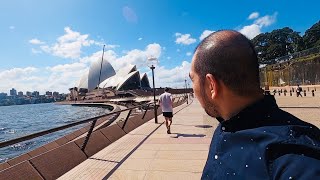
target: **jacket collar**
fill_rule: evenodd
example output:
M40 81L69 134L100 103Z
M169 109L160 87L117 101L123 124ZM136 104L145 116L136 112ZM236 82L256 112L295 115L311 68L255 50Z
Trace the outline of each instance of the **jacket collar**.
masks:
M275 112L275 110L279 110L274 97L270 95L266 95L261 99L254 103L250 105L228 120L225 121L221 118L217 118L221 124L220 128L221 126L222 131L236 132L237 131L241 130L254 128L262 126L266 123L268 123L269 122L264 120L268 119L272 119L272 112Z

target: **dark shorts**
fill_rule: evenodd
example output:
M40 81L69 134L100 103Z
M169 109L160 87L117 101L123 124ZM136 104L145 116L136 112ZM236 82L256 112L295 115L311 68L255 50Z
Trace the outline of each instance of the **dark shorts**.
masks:
M165 117L172 118L173 117L173 113L171 112L163 112L163 116Z

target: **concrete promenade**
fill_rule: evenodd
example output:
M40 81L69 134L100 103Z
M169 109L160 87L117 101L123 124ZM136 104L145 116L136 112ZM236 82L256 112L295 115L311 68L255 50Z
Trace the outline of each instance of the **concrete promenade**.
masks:
M192 103L188 105L185 104L174 109L175 114L172 127L171 128L172 134L166 134L166 129L164 124L155 124L153 119L134 130L94 155L59 178L60 179L181 179L185 180L190 179L200 179L206 160L213 132L218 124L217 121L209 117L202 109L198 101L194 98ZM320 97L305 97L301 98L286 96L275 97L280 107L289 112L306 121L314 124L320 128ZM159 115L159 122L163 122L164 118Z

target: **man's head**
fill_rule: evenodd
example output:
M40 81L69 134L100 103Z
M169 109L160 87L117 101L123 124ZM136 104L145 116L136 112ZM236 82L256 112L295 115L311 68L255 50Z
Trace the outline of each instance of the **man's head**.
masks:
M167 92L169 92L169 88L167 87L165 87L164 91Z
M258 61L254 47L250 41L243 35L235 31L219 31L213 33L204 39L197 47L194 54L190 73L190 77L193 82L193 86L195 94L206 111L210 116L217 117L221 116L220 100L227 98L226 96L230 97L249 98L261 92L260 88L259 77Z

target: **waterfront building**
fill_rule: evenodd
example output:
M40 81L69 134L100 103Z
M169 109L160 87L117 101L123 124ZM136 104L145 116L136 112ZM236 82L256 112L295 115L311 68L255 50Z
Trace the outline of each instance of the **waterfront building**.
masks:
M0 93L0 101L2 99L6 99L7 95L7 93Z
M53 97L58 98L59 96L59 92L53 92Z
M52 96L52 92L48 91L47 90L45 94L48 96Z
M144 89L151 89L148 77L146 73L144 73L141 77L140 82L141 80L141 88Z
M21 91L19 91L18 94L18 96L23 96L23 92Z
M32 93L28 91L26 93L27 96L32 96Z
M104 88L109 88L117 90L125 90L144 89L150 89L150 84L146 73L144 73L140 78L140 74L135 65L130 65L128 66L123 68L119 70L118 71L115 76L113 76L107 79L100 84L99 87Z
M10 96L17 96L17 92L13 87L10 91Z
M39 92L38 91L34 91L32 94L32 96L37 97L39 97Z
M99 84L106 79L115 75L115 72L113 68L110 63L106 60L105 60L99 59L98 61L94 61L91 65L88 71L81 77L80 82L77 88L78 88L79 92L84 91L90 91L98 87Z
M115 72L113 67L105 59L102 63L102 59L99 60L91 64L89 71L82 75L79 82L79 85L76 87L69 88L70 93L67 98L69 100L74 100L74 101L87 99L91 99L95 97L103 98L115 96L118 91L137 90L149 90L151 89L148 77L146 73L140 76L140 72L137 70L136 65L129 65L122 68Z

